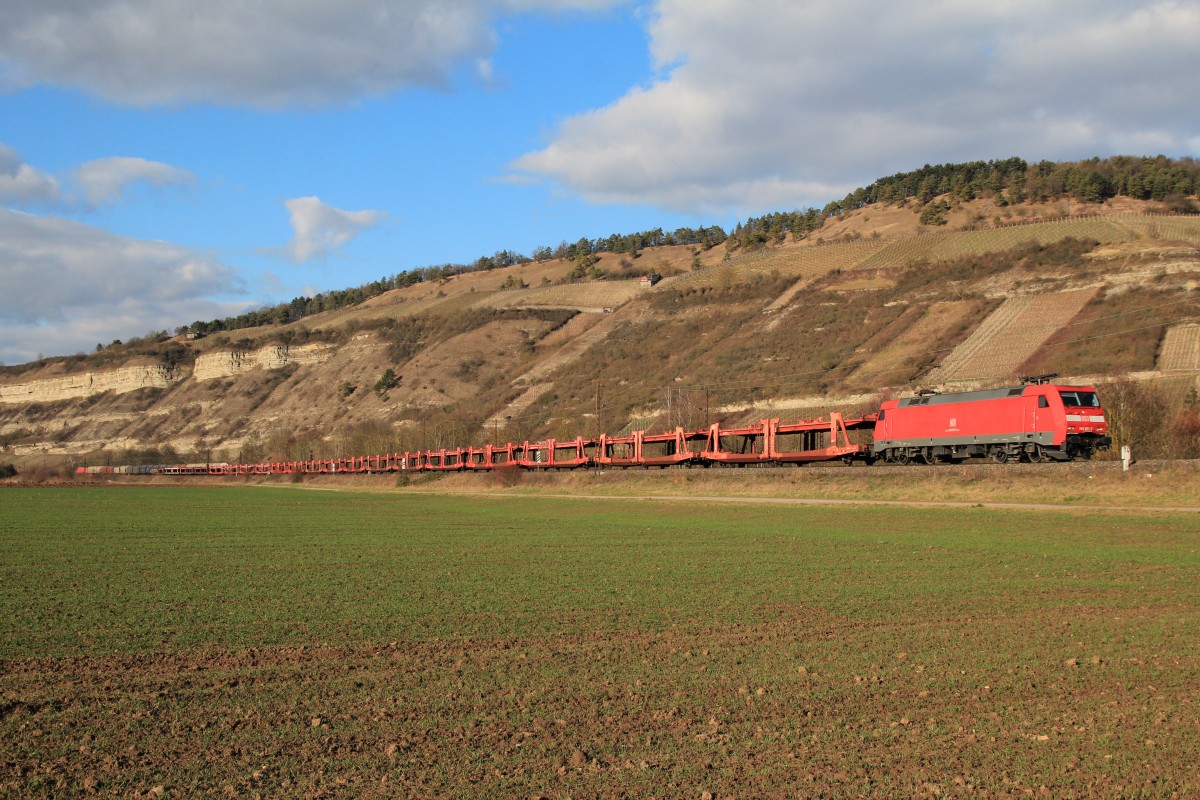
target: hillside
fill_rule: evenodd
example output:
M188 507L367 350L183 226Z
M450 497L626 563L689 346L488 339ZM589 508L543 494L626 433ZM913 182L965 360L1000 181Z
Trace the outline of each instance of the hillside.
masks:
M706 420L811 415L929 386L977 386L1014 381L1021 374L1049 371L1090 380L1131 374L1197 385L1200 310L1200 217L1155 214L1156 204L1118 197L1101 204L1055 203L1000 205L987 198L951 204L943 225L922 225L918 203L868 205L842 214L814 231L747 248L676 245L596 254L584 279L576 261L560 258L471 272L394 289L361 303L292 322L175 340L136 354L109 347L102 353L0 370L0 462L129 458L128 449L202 458L301 457L594 433L642 426L702 425ZM665 277L651 288L638 279L651 271Z

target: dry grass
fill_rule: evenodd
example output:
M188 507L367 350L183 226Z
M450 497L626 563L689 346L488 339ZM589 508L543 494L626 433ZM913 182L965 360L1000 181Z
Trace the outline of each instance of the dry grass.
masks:
M1141 461L1128 472L1122 472L1118 461L1097 459L1090 462L1037 465L995 465L982 461L953 467L919 468L816 466L764 469L752 468L589 470L565 472L527 472L513 492L520 494L642 498L653 496L790 501L800 499L871 502L1059 505L1063 510L1093 513L1096 508L1151 509L1169 507L1200 507L1200 464L1193 461ZM485 474L454 473L431 477L422 487L426 492L470 494L496 491L496 482ZM309 485L349 491L364 489L387 491L393 482L390 477L358 478L314 476Z
M946 342L959 342L964 333L989 311L986 301L937 301L924 309L914 308L895 324L864 346L864 350L871 354L847 380L848 384L870 387L904 384L920 371L921 365L929 363L940 357Z

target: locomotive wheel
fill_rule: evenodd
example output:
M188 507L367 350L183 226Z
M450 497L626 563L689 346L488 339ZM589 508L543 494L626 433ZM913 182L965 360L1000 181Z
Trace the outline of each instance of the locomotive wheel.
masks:
M1002 448L998 448L992 452L992 460L998 464L1004 464L1008 459L1008 454L1006 450Z
M1035 444L1032 449L1026 453L1027 460L1031 463L1040 463L1043 459L1043 454L1040 445Z
M918 456L918 460L925 465L932 465L936 463L936 459L929 448L924 448Z
M902 466L910 463L910 457L908 453L903 451L897 451L894 455L893 459L897 464Z

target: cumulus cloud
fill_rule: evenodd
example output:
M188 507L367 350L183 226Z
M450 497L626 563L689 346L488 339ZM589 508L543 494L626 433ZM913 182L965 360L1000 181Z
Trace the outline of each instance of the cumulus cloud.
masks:
M246 304L224 302L213 298L240 290L234 271L206 256L169 243L132 239L70 220L0 209L0 322L0 359L10 363L29 360L39 353L60 353L91 349L96 342L144 334L153 329L171 329L182 320L209 319L239 312Z
M60 195L60 187L58 181L50 175L26 163L9 147L0 142L0 203L27 206L49 204L56 202Z
M95 206L118 200L128 187L139 182L143 182L158 186L191 184L195 180L193 175L185 170L160 162L131 157L109 157L88 162L80 166L75 173L75 181L86 203Z
M297 262L306 261L316 256L324 256L347 243L361 232L378 224L387 216L384 212L368 210L348 211L335 208L324 203L316 196L295 198L285 201L295 235L287 249L288 255Z
M65 187L56 177L25 162L12 148L0 142L0 204L18 207L95 207L119 200L129 187L142 182L153 186L185 185L194 183L195 179L190 172L164 163L131 157L107 157L84 163L65 179Z
M736 0L660 0L649 30L658 76L607 106L563 120L544 148L520 157L511 165L516 172L550 179L597 202L644 202L695 213L818 205L872 179L926 163L1009 157L1074 158L1115 153L1195 155L1200 116L1200 8L1196 2L1100 0L1083 5L1071 0L1015 0L1005 3L930 3L923 0L818 2L811 0L760 0L751 6Z
M5 3L0 9L0 76L10 87L47 83L78 86L114 102L138 105L202 102L229 103L266 107L339 103L412 85L441 86L458 66L484 57L493 49L492 21L499 13L567 8L597 9L617 4L620 0L348 0L297 3L292 0L210 0L204 3L151 0L92 0L86 3Z

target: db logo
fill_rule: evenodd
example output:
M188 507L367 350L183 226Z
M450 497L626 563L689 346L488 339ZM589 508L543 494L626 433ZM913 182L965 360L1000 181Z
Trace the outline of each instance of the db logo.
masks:
M957 418L950 418L949 421L949 426L953 428L953 427L957 427Z

